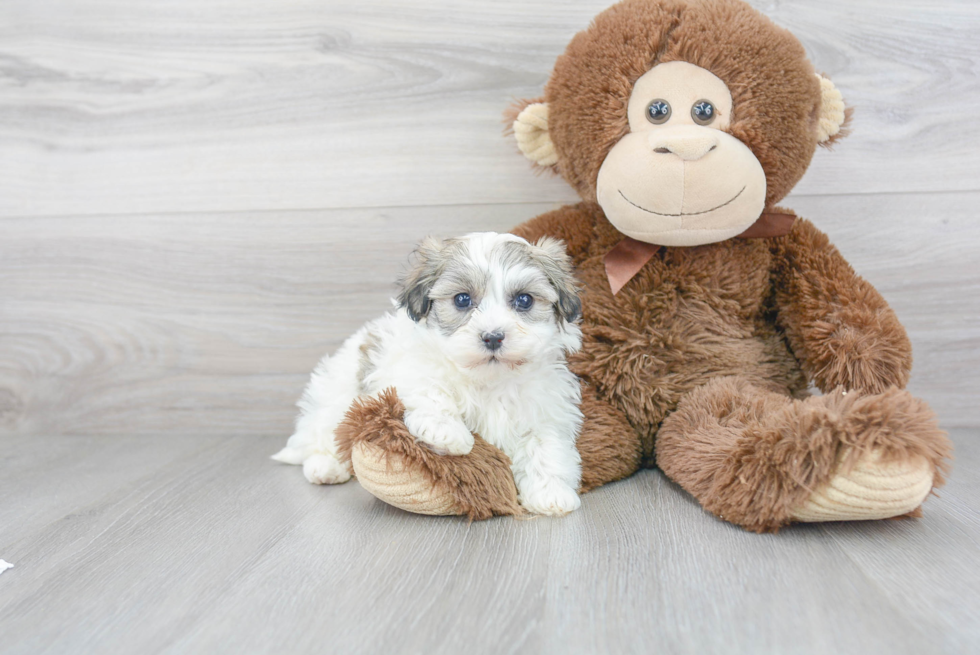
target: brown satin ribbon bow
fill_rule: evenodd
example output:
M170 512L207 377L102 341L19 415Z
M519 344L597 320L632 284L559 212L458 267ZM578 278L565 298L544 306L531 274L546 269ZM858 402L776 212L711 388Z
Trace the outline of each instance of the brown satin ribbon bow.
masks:
M630 237L626 237L614 246L606 255L604 259L605 268L613 295L618 293L662 247L657 245L639 241ZM735 238L766 238L784 236L790 232L796 217L792 214L767 212L762 214L758 220Z

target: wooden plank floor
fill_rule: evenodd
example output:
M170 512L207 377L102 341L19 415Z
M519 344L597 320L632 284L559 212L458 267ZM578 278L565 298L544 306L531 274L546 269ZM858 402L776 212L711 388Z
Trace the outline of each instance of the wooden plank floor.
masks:
M469 524L464 519L415 516L379 503L353 482L335 488L308 485L297 468L271 464L267 457L280 440L259 437L175 436L166 439L113 437L17 438L4 451L1 462L14 474L0 480L0 556L17 565L0 576L0 653L458 653L970 653L980 641L980 484L980 433L964 430L952 434L958 450L957 470L940 496L928 499L924 519L790 527L775 535L754 535L714 519L657 471L647 471L584 496L582 510L562 519L500 520Z
M980 271L980 78L980 4L974 0L751 0L753 4L800 37L813 61L857 108L852 134L829 152L821 150L786 205L814 221L894 306L912 338L916 361L910 389L931 403L957 444L957 461L949 483L921 520L794 527L775 535L751 535L715 520L655 470L595 491L570 518L478 523L413 516L375 502L355 483L325 490L307 485L297 470L267 460L291 429L295 401L314 363L364 321L383 312L411 245L425 235L507 229L575 196L560 179L534 175L502 131L501 113L514 97L536 97L567 40L612 0L172 0L156 3L115 0L3 0L0 8L0 557L17 565L0 575L0 653L430 652L641 653L980 653Z

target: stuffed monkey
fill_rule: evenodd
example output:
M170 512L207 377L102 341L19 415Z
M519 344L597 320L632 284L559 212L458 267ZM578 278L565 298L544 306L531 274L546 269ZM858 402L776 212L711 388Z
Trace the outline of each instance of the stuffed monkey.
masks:
M513 128L520 150L538 167L555 171L577 190L582 202L540 215L513 230L531 241L546 235L564 240L583 287L583 347L569 362L582 382L584 423L578 442L583 464L582 492L655 465L717 517L754 531L770 531L792 522L873 519L915 514L930 491L941 483L951 446L928 406L904 390L912 364L910 343L894 312L814 225L777 206L805 172L817 146L829 146L845 134L849 113L831 81L815 72L798 40L740 0L627 0L601 13L560 55L541 99L515 107ZM441 457L418 445L404 427L397 395L388 393L355 406L339 432L344 451L362 485L382 500L414 512L482 517L521 512L506 456L480 439L469 456Z

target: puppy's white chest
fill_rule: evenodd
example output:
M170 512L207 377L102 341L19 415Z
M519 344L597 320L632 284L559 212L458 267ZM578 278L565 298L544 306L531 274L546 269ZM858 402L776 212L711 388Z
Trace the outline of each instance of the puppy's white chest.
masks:
M512 444L520 440L522 436L534 430L535 426L530 424L531 418L528 405L530 399L527 395L529 390L521 388L524 385L515 385L506 389L484 389L475 394L472 402L463 416L463 420L467 427L493 445L507 452Z

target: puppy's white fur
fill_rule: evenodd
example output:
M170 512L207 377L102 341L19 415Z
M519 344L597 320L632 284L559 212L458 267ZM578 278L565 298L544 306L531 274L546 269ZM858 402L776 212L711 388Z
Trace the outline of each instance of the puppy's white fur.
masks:
M335 354L320 361L298 405L301 409L295 432L274 459L302 466L308 481L319 484L343 483L351 477L351 470L338 461L334 431L355 399L373 396L393 386L406 408L405 423L411 434L438 452L459 455L471 452L474 431L509 455L522 506L535 513L561 515L579 508L580 460L575 444L582 420L579 382L566 366L566 354L581 347L581 333L574 321L580 308L563 243L547 238L533 245L513 235L478 233L446 241L428 240L418 247L419 262L406 278L395 311L364 325ZM491 350L483 338L490 333L504 333L499 349ZM523 293L532 296L533 306L524 310L515 299ZM455 299L462 293L470 295L471 306L460 310Z

